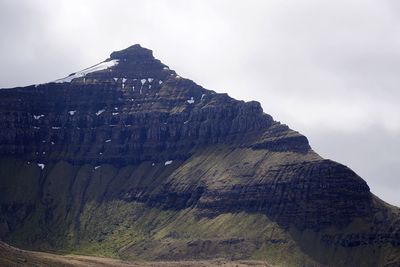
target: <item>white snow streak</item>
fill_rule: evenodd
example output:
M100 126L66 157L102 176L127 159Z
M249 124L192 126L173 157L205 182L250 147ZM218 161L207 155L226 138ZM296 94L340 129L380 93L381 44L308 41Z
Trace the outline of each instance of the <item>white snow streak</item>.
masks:
M97 117L98 116L104 112L105 112L105 109L103 109L96 112Z
M82 77L90 73L99 71L107 69L112 67L118 64L118 59L115 59L113 60L102 62L93 66L78 72L72 74L64 78L53 81L56 83L61 83L70 82L74 79Z

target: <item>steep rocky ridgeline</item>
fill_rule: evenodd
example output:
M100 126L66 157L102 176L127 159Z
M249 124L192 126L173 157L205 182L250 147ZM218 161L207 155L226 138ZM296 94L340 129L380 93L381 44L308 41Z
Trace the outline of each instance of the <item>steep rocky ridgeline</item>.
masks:
M217 258L266 260L277 265L336 266L396 266L400 264L399 209L388 205L371 194L368 185L349 168L333 161L323 159L311 149L306 138L264 113L259 103L239 101L203 88L192 81L181 77L153 57L151 50L136 45L114 53L104 62L50 83L17 88L0 90L0 238L23 248L120 257L130 259L208 259Z

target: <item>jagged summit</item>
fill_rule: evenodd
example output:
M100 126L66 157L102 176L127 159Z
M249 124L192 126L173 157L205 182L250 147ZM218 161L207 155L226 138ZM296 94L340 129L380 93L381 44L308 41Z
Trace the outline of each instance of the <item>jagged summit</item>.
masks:
M110 82L117 79L133 79L140 80L149 78L155 80L153 79L165 80L171 76L175 77L176 73L168 68L170 67L163 64L157 59L154 58L151 50L141 47L138 43L123 50L112 52L109 58L104 61L83 70L73 73L66 77L53 81L56 83L81 83L90 84L88 83Z
M130 61L128 60L137 61L150 60L154 59L152 50L145 48L144 48L139 44L135 44L125 49L111 53L110 58L113 59L118 59L124 61Z

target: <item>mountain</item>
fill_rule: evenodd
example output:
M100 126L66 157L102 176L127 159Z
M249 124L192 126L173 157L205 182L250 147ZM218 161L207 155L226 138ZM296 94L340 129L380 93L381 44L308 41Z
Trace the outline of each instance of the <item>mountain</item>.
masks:
M181 77L154 57L151 50L136 45L114 53L103 62L50 83L0 90L0 236L3 241L25 249L107 256L130 260L152 260L247 259L264 260L278 266L400 266L400 208L390 206L372 194L366 182L346 166L322 158L312 150L306 137L273 119L270 115L265 114L257 101L245 102L203 88L192 81Z

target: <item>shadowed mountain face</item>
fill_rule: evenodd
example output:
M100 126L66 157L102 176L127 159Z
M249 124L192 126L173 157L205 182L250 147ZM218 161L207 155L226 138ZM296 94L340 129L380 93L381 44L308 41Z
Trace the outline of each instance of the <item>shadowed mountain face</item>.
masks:
M334 266L396 266L400 264L399 209L386 204L371 194L365 181L347 167L335 162L323 159L311 149L306 138L263 113L260 103L239 101L203 88L192 81L181 77L153 57L151 50L135 45L124 50L112 53L106 61L54 82L26 87L0 90L0 238L23 248L75 252L135 259L207 259L211 258L260 259L279 265Z

